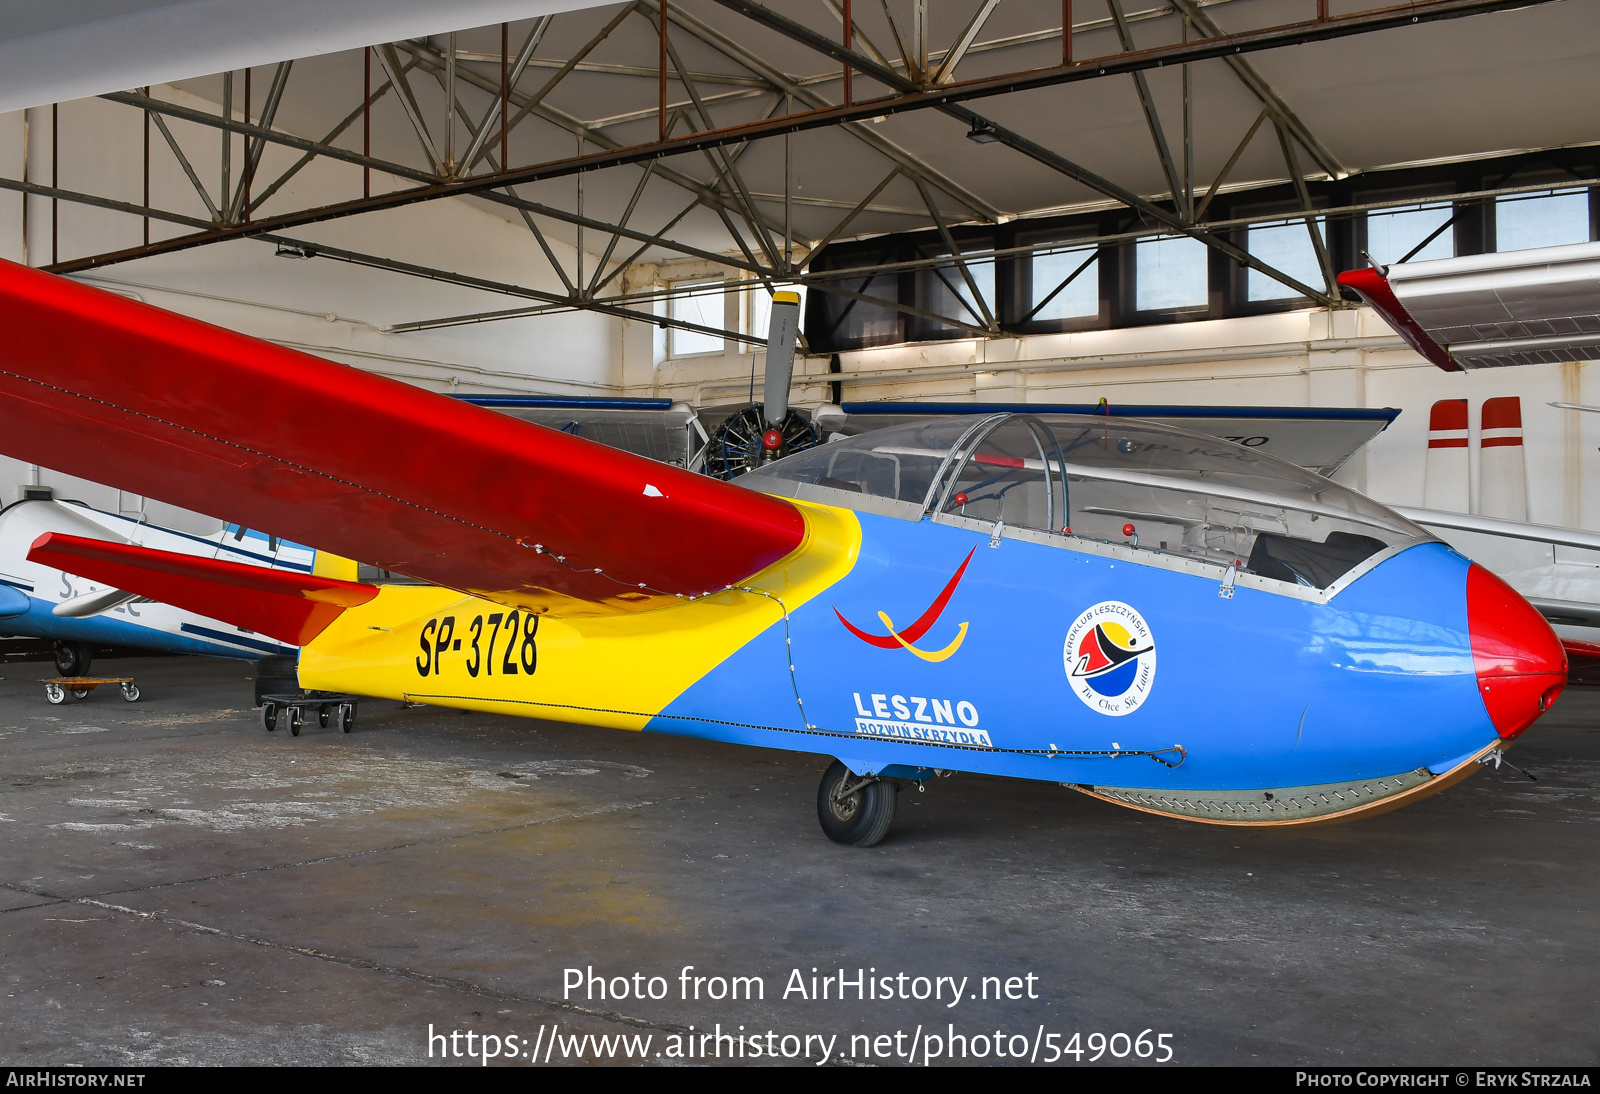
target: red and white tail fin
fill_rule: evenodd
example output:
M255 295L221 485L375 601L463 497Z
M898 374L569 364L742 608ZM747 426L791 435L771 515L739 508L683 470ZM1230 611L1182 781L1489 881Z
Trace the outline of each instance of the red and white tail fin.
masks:
M1469 454L1468 441L1468 403L1464 398L1436 401L1431 408L1425 475L1423 504L1425 508L1444 511L1467 513L1470 508Z
M1522 522L1527 521L1527 495L1520 399L1514 396L1489 399L1483 404L1480 439L1480 515Z

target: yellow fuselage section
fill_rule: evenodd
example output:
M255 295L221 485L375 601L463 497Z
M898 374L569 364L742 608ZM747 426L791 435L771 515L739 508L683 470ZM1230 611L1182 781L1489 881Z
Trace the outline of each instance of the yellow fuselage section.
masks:
M751 640L848 574L859 555L861 532L854 512L799 502L808 530L801 546L784 560L734 589L651 611L563 618L524 612L500 603L433 586L385 585L373 601L347 611L301 651L298 673L302 687L638 730L688 688Z

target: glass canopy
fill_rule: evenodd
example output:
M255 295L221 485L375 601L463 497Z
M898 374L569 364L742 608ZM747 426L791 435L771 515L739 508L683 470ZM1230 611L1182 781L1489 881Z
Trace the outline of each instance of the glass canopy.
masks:
M855 508L866 508L863 495L895 504L869 507L908 519L960 516L1059 536L1122 543L1243 568L1258 575L1321 589L1377 552L1432 538L1427 532L1367 497L1282 460L1229 442L1159 424L1091 416L1006 414L934 418L835 440L770 464L742 480L751 488Z

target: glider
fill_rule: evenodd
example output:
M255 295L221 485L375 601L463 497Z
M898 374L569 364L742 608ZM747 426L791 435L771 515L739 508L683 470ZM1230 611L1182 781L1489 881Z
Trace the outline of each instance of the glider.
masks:
M12 264L0 264L0 452L309 544L321 551L317 575L263 574L259 569L68 535L41 536L33 553L82 575L303 644L298 671L305 687L832 755L818 794L818 819L833 840L869 846L889 829L898 784L956 770L1053 781L1138 810L1209 823L1271 826L1331 823L1395 807L1448 786L1492 760L1550 706L1566 683L1566 656L1544 619L1510 588L1393 511L1310 472L1236 444L1158 424L1083 416L1004 413L914 421L818 445L760 465L736 484L699 476ZM408 583L357 580L357 565L337 556L410 578Z

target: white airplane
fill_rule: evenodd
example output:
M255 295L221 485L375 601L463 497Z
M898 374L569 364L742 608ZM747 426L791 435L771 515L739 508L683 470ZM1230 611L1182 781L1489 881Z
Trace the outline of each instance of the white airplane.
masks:
M55 643L57 669L66 677L88 673L93 647L105 645L256 660L269 655L294 655L297 649L254 632L103 585L27 560L28 550L41 535L52 532L308 573L314 569L313 551L233 524L209 536L191 535L72 502L27 499L0 510L0 635L41 638Z

